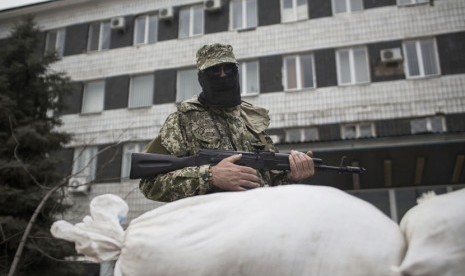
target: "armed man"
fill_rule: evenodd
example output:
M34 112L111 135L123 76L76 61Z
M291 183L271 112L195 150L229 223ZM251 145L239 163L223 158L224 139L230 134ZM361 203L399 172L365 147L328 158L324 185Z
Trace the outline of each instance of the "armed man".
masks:
M234 55L232 45L213 44L201 46L196 55L196 62L198 69L198 78L202 91L198 96L178 104L177 111L169 115L156 138L144 150L149 153L167 154L179 157L194 155L204 149L214 149L249 152L260 150L275 152L279 151L265 132L270 122L267 110L241 100L240 81L237 62ZM289 156L290 171L283 171L256 169L236 164L241 158L241 154L235 154L224 159L215 165L209 164L197 166L191 166L151 177L142 178L139 185L141 191L149 199L168 202L187 197L217 192L232 191L242 191L260 187L281 185L294 183L313 176L315 170L311 152L304 153L292 150Z

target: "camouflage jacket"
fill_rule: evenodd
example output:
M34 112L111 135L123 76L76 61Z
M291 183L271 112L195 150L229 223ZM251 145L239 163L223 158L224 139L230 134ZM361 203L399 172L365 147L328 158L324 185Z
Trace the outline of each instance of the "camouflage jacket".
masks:
M159 136L146 147L145 152L172 154L179 157L193 155L202 149L219 149L251 152L260 147L277 153L277 149L268 135L263 131L269 126L269 118L267 109L260 108L243 101L240 106L231 108L209 108L202 105L195 98L178 104L178 111L170 114L160 131ZM149 178L141 179L139 186L143 194L149 199L166 202L192 196L222 191L208 182L208 172L209 164L198 167L188 167ZM256 170L261 180L261 186L288 184L287 172Z

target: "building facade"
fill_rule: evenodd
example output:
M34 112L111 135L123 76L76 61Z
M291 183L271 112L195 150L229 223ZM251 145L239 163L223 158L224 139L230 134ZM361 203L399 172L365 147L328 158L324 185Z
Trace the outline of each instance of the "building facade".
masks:
M328 164L338 165L342 157L346 155L345 164L365 167L368 173L361 175L347 175L321 172L305 183L332 186L344 190L372 203L397 222L414 203L417 197L428 189L442 194L462 187L465 183L465 37L465 0L207 0L151 0L61 0L0 11L0 38L4 42L13 23L25 14L33 14L43 30L43 51L56 50L62 59L53 65L53 70L66 71L73 80L74 92L67 98L68 108L62 115L62 131L73 133L73 139L63 154L63 170L75 174L69 183L92 184L75 187L74 191L91 189L90 193L73 199L76 210L82 210L90 198L100 193L117 193L129 202L133 217L160 204L144 199L138 190L137 181L128 180L130 153L141 151L146 143L156 136L168 114L176 110L176 103L200 93L194 59L197 49L205 44L218 42L232 44L239 65L243 100L270 109L271 124L268 132L283 153L292 149L304 151L310 149Z

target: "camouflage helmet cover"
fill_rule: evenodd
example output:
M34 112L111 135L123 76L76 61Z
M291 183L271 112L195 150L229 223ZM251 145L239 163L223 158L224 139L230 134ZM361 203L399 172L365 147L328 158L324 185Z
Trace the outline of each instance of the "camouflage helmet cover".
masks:
M233 53L233 48L231 45L227 45L216 43L217 44L206 45L202 46L197 52L196 57L196 62L198 69L202 71L208 68L219 64L226 63L233 63L238 64Z

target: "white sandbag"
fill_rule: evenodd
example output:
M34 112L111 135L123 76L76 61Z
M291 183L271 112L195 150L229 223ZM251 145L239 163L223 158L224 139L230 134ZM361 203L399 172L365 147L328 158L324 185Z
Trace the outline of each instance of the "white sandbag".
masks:
M447 194L440 195L433 197L429 196L407 212L400 222L401 229L405 234L408 245L406 255L401 265L397 270L403 275L414 276L434 276L438 275L445 276L461 276L465 275L465 189L461 189Z
M364 201L333 188L297 185L250 190L246 192L224 193L193 197L168 204L146 213L131 222L126 232L126 239L116 266L115 275L135 276L140 275L313 275L378 275L390 275L390 266L398 266L405 252L405 240L398 226L375 207Z
M54 237L63 239L75 242L75 247L77 252L84 255L89 260L95 262L99 262L117 259L119 255L124 242L124 230L120 224L126 218L128 211L128 206L126 202L117 196L109 194L96 197L90 202L90 210L91 216L86 216L81 223L74 225L62 220L54 223L51 228L51 232Z

